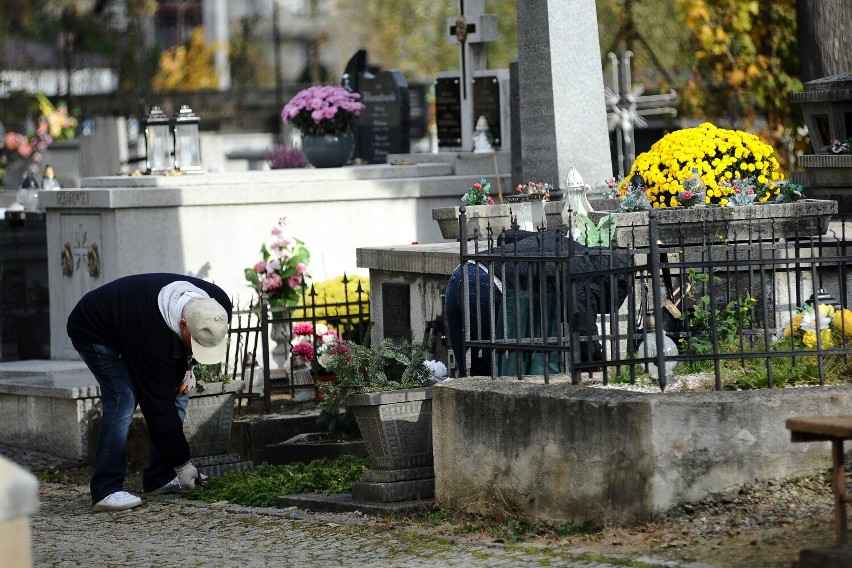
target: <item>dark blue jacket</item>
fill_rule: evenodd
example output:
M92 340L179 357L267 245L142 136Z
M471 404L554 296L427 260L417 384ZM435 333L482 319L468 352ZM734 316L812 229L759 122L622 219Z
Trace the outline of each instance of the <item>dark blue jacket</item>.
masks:
M130 373L137 399L148 426L151 441L166 462L172 465L181 465L190 459L189 449L175 403L176 393L188 367L189 353L179 336L170 329L160 312L158 304L158 294L163 287L175 281L187 281L203 290L222 305L231 319L232 305L226 293L218 286L197 278L178 274L155 273L128 276L112 281L84 295L68 317L67 332L73 342L101 344L120 354Z

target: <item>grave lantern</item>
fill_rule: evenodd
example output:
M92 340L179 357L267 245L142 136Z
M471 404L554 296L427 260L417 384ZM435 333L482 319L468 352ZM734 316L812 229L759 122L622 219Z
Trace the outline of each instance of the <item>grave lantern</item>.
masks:
M146 166L146 174L152 174L163 173L172 169L173 163L171 156L171 138L169 117L158 106L154 106L144 121L144 130L146 154L145 160Z
M182 105L179 111L175 114L173 130L174 138L174 168L184 173L202 173L199 126L200 118L186 105Z
M586 194L588 187L583 181L582 177L573 165L569 170L565 180L565 203L563 207L563 219L569 209L575 214L581 214L586 215L594 210L589 202Z

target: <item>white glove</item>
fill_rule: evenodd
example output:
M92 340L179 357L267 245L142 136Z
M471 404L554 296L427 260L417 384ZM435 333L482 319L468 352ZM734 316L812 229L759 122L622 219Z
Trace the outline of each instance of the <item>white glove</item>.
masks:
M178 390L180 394L188 395L191 390L196 388L196 379L192 368L188 369L180 386Z
M194 465L189 461L175 469L178 481L181 489L191 490L195 488L196 482L208 479L208 476L200 474Z

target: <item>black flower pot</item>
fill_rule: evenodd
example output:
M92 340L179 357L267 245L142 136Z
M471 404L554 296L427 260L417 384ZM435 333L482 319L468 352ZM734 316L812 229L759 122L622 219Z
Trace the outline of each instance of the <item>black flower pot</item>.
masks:
M353 153L355 143L353 134L349 132L337 134L313 135L302 135L302 150L308 162L316 168L322 168L341 167L349 161Z

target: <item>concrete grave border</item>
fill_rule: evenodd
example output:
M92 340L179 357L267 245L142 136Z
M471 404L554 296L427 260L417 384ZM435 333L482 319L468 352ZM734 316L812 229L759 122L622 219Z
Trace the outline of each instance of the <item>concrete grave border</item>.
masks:
M504 506L530 517L557 522L577 521L612 522L650 519L654 513L713 494L724 493L755 479L781 479L831 466L827 442L792 444L784 421L793 416L852 414L852 387L842 386L745 391L645 393L559 384L545 384L509 379L474 378L453 380L435 386L433 393L433 430L437 504L484 515Z

